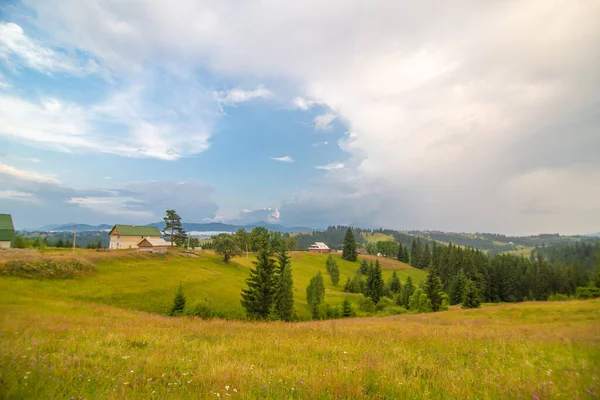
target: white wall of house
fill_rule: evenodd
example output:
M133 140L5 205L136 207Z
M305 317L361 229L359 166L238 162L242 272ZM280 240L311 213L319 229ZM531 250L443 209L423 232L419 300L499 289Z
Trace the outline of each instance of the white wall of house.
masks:
M0 248L5 249L11 248L11 241L0 241Z
M137 245L146 237L160 237L158 236L127 236L111 235L110 238L109 249L137 249L138 247Z

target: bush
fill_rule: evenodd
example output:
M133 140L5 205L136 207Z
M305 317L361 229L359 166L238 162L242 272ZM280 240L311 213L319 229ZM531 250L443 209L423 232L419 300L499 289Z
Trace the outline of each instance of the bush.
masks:
M210 298L205 298L189 306L185 310L185 314L189 316L193 316L198 317L204 319L210 319L215 318L216 314L214 308L213 310L212 302Z
M393 307L396 305L394 301L386 297L382 297L378 303L376 305L376 310L378 311L382 311L386 308L389 307Z
M384 308L383 310L383 314L387 316L398 315L407 313L409 311L405 308L400 306L392 305L394 306L389 306Z
M576 298L579 299L588 299L600 297L600 288L599 288L594 285L589 285L591 286L581 287L577 287L576 290Z
M569 298L568 296L563 294L558 293L556 294L550 295L547 300L550 301L564 301L569 300Z
M71 279L80 276L84 276L96 271L96 266L88 261L75 259L41 259L43 260L32 261L18 260L8 261L0 271L2 275L16 276L33 279Z
M363 295L359 297L358 301L359 309L362 311L371 313L375 312L376 308L375 304L371 298L370 297L366 297Z

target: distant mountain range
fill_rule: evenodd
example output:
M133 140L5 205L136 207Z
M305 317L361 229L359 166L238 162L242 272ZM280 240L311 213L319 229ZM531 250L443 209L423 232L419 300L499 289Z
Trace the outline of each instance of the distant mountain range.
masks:
M274 224L262 221L256 223L245 225L240 225L226 224L217 222L209 223L183 223L183 228L188 232L234 232L241 228L249 231L257 227L264 227L271 231L287 233L294 233L311 232L315 230L307 227L288 227L278 224ZM103 224L99 225L77 224L77 232L96 231L107 231L112 229L113 225ZM54 231L58 232L73 231L75 223L63 224L47 225L39 228L39 231ZM146 226L155 226L162 230L165 224L162 221L145 225Z

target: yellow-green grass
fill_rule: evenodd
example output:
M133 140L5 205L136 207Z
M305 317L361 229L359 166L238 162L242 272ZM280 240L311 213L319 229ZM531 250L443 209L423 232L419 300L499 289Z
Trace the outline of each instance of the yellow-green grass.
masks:
M163 316L70 300L63 297L43 298L10 286L3 289L0 305L0 393L3 398L58 399L78 398L89 399L191 399L216 398L271 399L299 398L469 399L588 399L600 394L600 300L509 304L473 310L453 310L439 313L379 318L365 318L297 323L259 323Z
M506 252L506 253L519 256L529 257L534 247L532 247L518 246L518 249L507 251Z
M394 241L394 240L393 236L384 234L379 232L371 233L365 232L361 232L361 234L368 242L389 241Z
M218 315L240 319L245 318L240 302L240 295L255 255L236 257L227 265L214 253L205 251L189 253L173 249L166 255L153 255L127 251L98 252L91 250L79 250L74 254L69 251L49 251L43 257L54 258L79 257L90 260L96 264L97 272L89 276L68 280L31 280L12 277L0 277L0 293L15 290L36 298L64 298L116 306L121 308L165 314L169 312L178 284L182 283L189 305L207 298ZM310 310L306 302L306 287L312 277L320 271L324 274L326 289L325 303L340 306L345 296L356 297L342 292L347 277L353 277L360 263L342 260L339 254L333 254L338 264L340 272L340 281L337 287L332 285L329 276L324 272L327 255L304 252L291 252L293 270L295 303L298 315L302 318L310 317ZM415 283L425 279L425 272L391 259L382 259L383 274L385 279L389 278L394 268L403 282L410 275ZM9 258L35 259L42 256L31 252L0 253L0 263Z

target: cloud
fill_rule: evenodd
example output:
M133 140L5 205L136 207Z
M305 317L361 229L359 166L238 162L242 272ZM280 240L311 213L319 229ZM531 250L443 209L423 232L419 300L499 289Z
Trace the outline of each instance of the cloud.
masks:
M304 218L321 218L322 223L352 221L402 228L426 228L531 232L541 230L580 232L597 231L600 210L577 202L566 215L555 202L542 206L559 217L552 219L533 213L525 224L517 211L527 202L519 196L523 185L510 184L527 175L527 183L547 194L554 187L565 187L580 193L592 184L586 180L565 181L578 174L590 180L600 168L597 150L600 146L597 86L600 81L596 48L600 48L600 10L593 2L553 1L454 2L441 5L436 1L378 1L367 6L361 1L254 2L222 1L217 7L205 2L185 2L175 10L168 4L142 0L136 7L98 1L52 0L31 3L37 14L45 17L35 22L66 46L84 49L112 68L140 68L152 61L170 70L206 69L217 75L247 81L263 80L278 92L284 89L334 111L352 134L338 143L348 156L343 169L331 172L281 207L283 217L293 223ZM545 171L554 178L549 180L535 171Z
M37 158L32 158L15 156L10 154L0 153L0 157L4 157L9 158L13 160L18 161L38 164L36 163L41 163L41 160Z
M75 74L89 74L97 71L98 67L93 60L89 60L88 65L81 65L75 60L62 53L49 48L28 37L20 26L14 23L8 23L2 22L0 25L0 58L5 60L11 67L16 68L24 65L30 68L49 74L53 72L65 72Z
M227 106L231 106L235 105L239 103L250 101L255 99L268 98L273 96L272 92L261 85L258 85L257 89L249 91L237 88L226 91L218 91L212 92L219 103Z
M292 157L288 156L284 156L282 157L271 157L271 159L276 161L288 163L294 163L295 161Z
M265 207L265 208L253 210L247 209L242 210L239 214L237 218L229 219L228 222L242 225L255 223L260 222L278 223L280 219L281 214L277 208Z
M313 121L313 125L316 130L325 131L327 131L331 129L331 124L336 118L335 114L327 113L325 114L319 115L315 117Z
M328 171L345 168L343 163L331 163L329 164L320 166L316 166L316 169L324 170Z
M61 182L57 179L49 176L45 176L33 171L25 171L17 169L4 163L0 162L0 175L4 175L10 178L33 182L48 183L52 183L57 184Z
M292 101L293 107L304 111L308 110L319 103L313 100L309 100L302 97L295 97Z
M13 200L25 202L34 203L38 202L38 201L33 194L15 190L0 190L0 199L5 200Z

